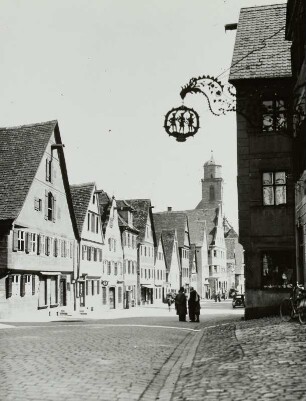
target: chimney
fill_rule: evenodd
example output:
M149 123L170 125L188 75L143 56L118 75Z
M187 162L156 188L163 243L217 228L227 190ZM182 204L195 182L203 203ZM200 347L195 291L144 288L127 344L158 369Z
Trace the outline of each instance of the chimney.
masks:
M167 209L169 209L166 211L171 212L172 211L172 207L168 207Z

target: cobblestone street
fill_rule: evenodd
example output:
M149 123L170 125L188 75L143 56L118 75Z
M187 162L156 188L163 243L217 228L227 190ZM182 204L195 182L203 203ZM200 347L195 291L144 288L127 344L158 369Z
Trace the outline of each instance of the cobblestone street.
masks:
M0 324L1 362L1 372L0 399L5 401L38 400L116 400L256 400L306 400L305 364L306 360L306 327L300 326L297 322L281 323L278 318L241 321L242 311L232 310L229 301L220 304L206 303L202 309L201 324L179 322L173 311L169 312L164 308L159 311L150 309L151 317L134 316L123 319L124 310L118 319L35 323L14 323Z

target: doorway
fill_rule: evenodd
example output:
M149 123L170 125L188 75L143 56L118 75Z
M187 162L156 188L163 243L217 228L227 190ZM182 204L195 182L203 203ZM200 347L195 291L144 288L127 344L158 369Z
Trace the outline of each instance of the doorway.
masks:
M115 309L115 287L110 287L109 290L109 299L110 309Z

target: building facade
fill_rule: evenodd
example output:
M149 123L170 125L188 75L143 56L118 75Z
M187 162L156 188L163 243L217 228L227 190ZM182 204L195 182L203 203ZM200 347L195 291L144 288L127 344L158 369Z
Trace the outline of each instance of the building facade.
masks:
M291 42L291 60L293 84L293 90L292 94L293 100L293 136L294 140L293 149L294 153L293 162L293 177L295 185L295 226L296 248L296 278L299 283L306 285L306 125L305 121L306 113L306 61L305 57L306 35L306 19L305 2L302 0L288 0L287 4L286 23L286 39Z
M110 198L104 190L97 190L98 197L104 238L103 257L101 284L102 284L102 304L109 309L123 309L124 305L124 300L123 259L123 252L121 240L121 234L119 226L119 222L116 201L114 197Z
M290 42L285 40L286 4L277 4L258 7L254 7L241 9L229 81L235 86L237 95L237 131L239 238L245 250L246 280L246 318L256 317L276 312L282 299L287 296L291 286L296 282L295 265L294 201L293 160L293 130L291 108L292 74L290 56Z
M129 205L127 201L121 200L117 200L117 207L120 231L121 231L121 239L123 250L123 268L124 290L124 307L128 309L128 308L137 306L138 292L137 258L137 238L139 231L134 227L133 222L134 209Z
M155 286L154 282L155 270L154 258L155 260L154 249L157 246L156 241L154 227L151 201L148 199L132 199L134 200L126 200L134 210L134 225L139 232L137 239L137 261L138 283L138 299L137 301L139 305L153 304L154 300L154 292Z
M87 184L75 185L70 187L73 205L79 233L79 237L77 257L77 271L76 294L76 309L80 314L85 315L92 313L101 313L102 307L102 291L101 287L102 273L102 268L103 236L98 197L96 193L96 187L95 183L85 183Z
M0 318L7 318L21 316L55 316L72 313L75 305L74 283L77 275L76 266L76 240L78 236L71 197L61 138L57 121L48 122L0 130L1 177L0 194L0 254L1 261L0 296Z

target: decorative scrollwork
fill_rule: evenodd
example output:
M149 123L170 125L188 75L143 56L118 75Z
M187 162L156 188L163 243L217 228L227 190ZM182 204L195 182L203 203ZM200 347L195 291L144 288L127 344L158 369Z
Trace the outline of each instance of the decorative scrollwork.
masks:
M190 108L183 105L177 108L173 108L166 114L165 118L164 127L168 135L175 137L178 142L184 142L187 138L196 134L200 127L199 124L199 116L197 112L191 108Z
M188 84L182 87L180 95L183 100L188 93L199 93L203 94L206 98L208 102L209 108L212 113L217 116L223 115L230 111L236 111L236 100L235 89L232 85L228 84L223 84L216 78L208 76L201 76L197 78L191 78Z

